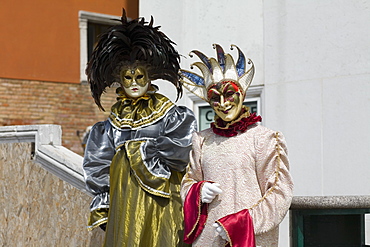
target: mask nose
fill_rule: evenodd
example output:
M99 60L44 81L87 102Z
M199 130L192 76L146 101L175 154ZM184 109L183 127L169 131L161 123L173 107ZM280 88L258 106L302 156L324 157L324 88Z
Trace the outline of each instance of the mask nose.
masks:
M134 78L132 81L131 87L132 86L137 86L137 80Z
M221 95L220 98L220 106L222 107L226 107L227 105L227 101L225 101L225 99L223 95Z

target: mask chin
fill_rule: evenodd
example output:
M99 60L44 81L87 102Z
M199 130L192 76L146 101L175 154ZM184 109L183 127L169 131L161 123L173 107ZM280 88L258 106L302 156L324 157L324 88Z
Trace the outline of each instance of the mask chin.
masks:
M215 109L214 107L214 110L217 116L221 118L222 120L226 122L230 122L237 119L240 116L242 107L241 105L232 105L232 106L227 112L219 108Z
M149 85L149 83L148 82L145 86L141 86L135 83L128 87L129 88L123 87L123 89L124 91L127 96L133 98L137 98L142 96L147 92Z

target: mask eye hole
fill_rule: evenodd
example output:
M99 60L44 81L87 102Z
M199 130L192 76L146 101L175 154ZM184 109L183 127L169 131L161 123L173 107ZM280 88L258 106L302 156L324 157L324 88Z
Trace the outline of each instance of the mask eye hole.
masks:
M235 92L233 91L227 91L225 95L227 98L233 96Z
M210 101L217 102L221 101L220 100L220 96L215 94L213 94L210 99Z
M123 77L127 80L131 80L133 78L130 76L125 76Z
M145 76L143 75L139 75L138 74L137 79L141 79Z

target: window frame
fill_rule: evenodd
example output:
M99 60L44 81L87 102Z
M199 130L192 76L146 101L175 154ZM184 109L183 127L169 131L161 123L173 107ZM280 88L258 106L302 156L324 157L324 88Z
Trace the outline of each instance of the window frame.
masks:
M87 77L85 73L86 66L88 61L88 22L92 22L100 24L111 25L116 25L117 21L115 20L120 20L120 16L111 15L98 13L86 11L79 11L79 18L80 40L80 82L83 83L87 83Z

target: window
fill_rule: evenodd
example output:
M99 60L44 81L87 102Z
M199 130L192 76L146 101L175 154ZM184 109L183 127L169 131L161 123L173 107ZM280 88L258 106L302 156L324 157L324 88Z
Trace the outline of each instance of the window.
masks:
M80 39L80 79L81 83L87 82L87 78L85 73L86 65L90 57L97 40L98 36L103 32L107 30L110 26L119 24L118 20L122 17L116 16L96 13L84 11L79 11L79 17Z
M88 46L88 61L90 60L92 52L95 47L98 40L98 38L100 35L101 34L108 30L108 28L112 25L108 25L99 23L92 22L88 22L88 30L87 28L88 36L88 40L87 38Z

